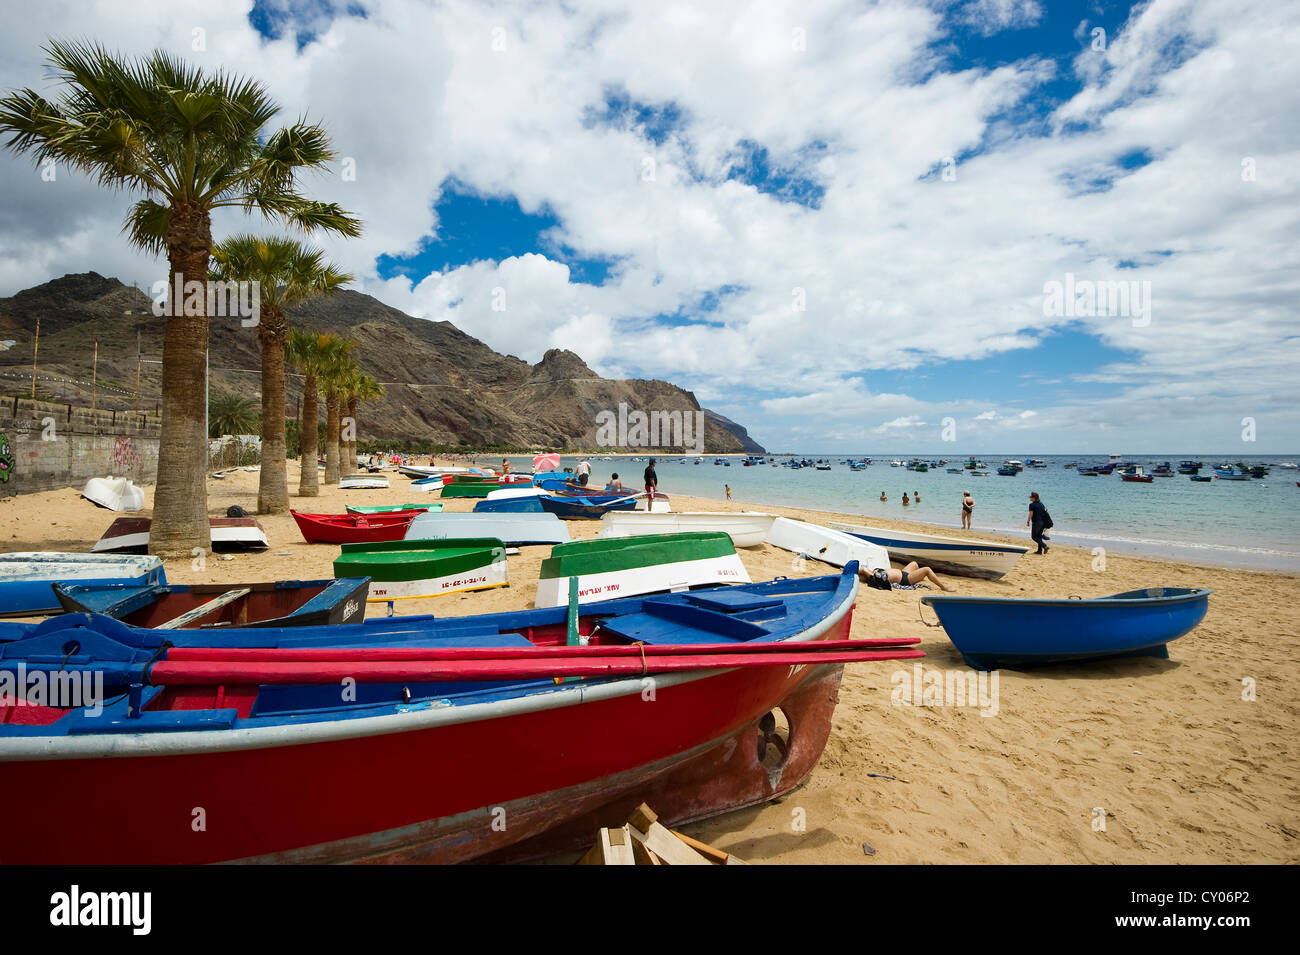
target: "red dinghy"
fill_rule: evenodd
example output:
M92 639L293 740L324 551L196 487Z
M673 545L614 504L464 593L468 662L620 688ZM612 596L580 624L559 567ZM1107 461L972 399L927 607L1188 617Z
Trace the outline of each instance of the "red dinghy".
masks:
M308 514L291 511L307 543L369 543L402 540L413 519L423 511L402 511L379 514Z

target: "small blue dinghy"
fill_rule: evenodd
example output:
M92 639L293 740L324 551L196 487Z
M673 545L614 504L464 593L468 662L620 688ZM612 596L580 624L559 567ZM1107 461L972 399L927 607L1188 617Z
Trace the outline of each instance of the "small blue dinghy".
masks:
M1044 664L1125 656L1168 657L1167 643L1188 633L1198 625L1207 613L1210 589L1150 588L1091 599L1035 599L925 595L920 600L933 607L948 637L971 667L983 670L1006 668L1020 669Z
M18 552L0 555L0 615L17 615L62 612L52 587L55 582L84 585L107 585L111 584L149 586L166 584L166 577L162 562L156 557L141 555L92 554L53 552Z

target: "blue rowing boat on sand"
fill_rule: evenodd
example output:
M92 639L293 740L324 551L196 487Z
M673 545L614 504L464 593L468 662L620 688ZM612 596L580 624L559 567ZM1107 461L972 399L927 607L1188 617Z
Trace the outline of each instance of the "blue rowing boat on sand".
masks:
M920 601L933 607L948 636L969 665L977 669L1024 668L1045 664L1123 656L1168 657L1167 643L1193 630L1206 615L1210 590L1185 588L1148 588L1092 599L1032 599L946 595L924 595Z

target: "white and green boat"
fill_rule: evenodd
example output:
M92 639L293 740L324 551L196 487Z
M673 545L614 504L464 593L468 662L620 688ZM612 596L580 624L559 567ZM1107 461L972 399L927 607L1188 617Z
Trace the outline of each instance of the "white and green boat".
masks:
M410 540L342 545L342 554L332 563L336 578L364 576L371 578L368 602L434 597L445 594L507 586L508 580L505 544L494 538L463 538L444 540Z
M659 592L675 592L702 586L749 583L751 579L736 552L731 537L725 532L694 532L615 538L599 538L559 544L552 548L551 556L542 562L535 606L540 607L567 605L570 579L578 579L579 601L584 603Z
M383 505L362 506L352 505L346 505L346 512L353 514L371 514L392 513L402 511L431 511L440 512L444 505L438 501L425 504Z

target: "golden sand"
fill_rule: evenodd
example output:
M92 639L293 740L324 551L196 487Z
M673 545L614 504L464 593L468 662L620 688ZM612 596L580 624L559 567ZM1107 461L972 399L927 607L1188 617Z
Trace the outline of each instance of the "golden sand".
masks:
M1171 660L1144 658L999 675L996 715L982 716L979 707L893 705L891 674L912 671L912 661L853 664L847 667L827 752L805 786L778 802L690 826L685 831L748 861L775 863L1300 863L1300 575L1204 567L1150 558L1109 555L1102 571L1087 550L1055 545L1047 556L1026 555L1006 578L996 582L944 577L960 594L1095 597L1145 586L1206 587L1214 591L1207 617L1194 632L1170 645ZM181 583L329 578L337 546L304 544L291 516L260 517L272 546L263 553L210 556L202 569L185 560L167 562L168 580ZM9 550L88 550L116 516L67 489L0 500ZM925 668L960 669L964 663L941 631L923 624L918 597L933 590L883 592L862 588L854 618L852 636L912 635L921 637ZM398 603L398 613L472 614L531 607L545 547L525 547L509 560L511 587ZM402 476L390 474L390 490L346 491L324 486L318 499L291 498L295 509L339 514L347 503L396 504L422 501ZM768 545L739 551L753 580L834 572L813 562L800 570L786 551ZM231 503L255 511L257 473L234 471L209 482L209 513L221 517ZM856 519L849 515L672 496L675 510L752 510L819 522ZM575 539L596 536L599 521L569 521ZM933 531L933 526L873 519L873 524ZM471 511L473 500L446 501L446 511ZM1244 681L1253 681L1256 700L1243 699ZM383 615L384 604L371 604L369 615ZM1010 540L975 528L978 537Z

